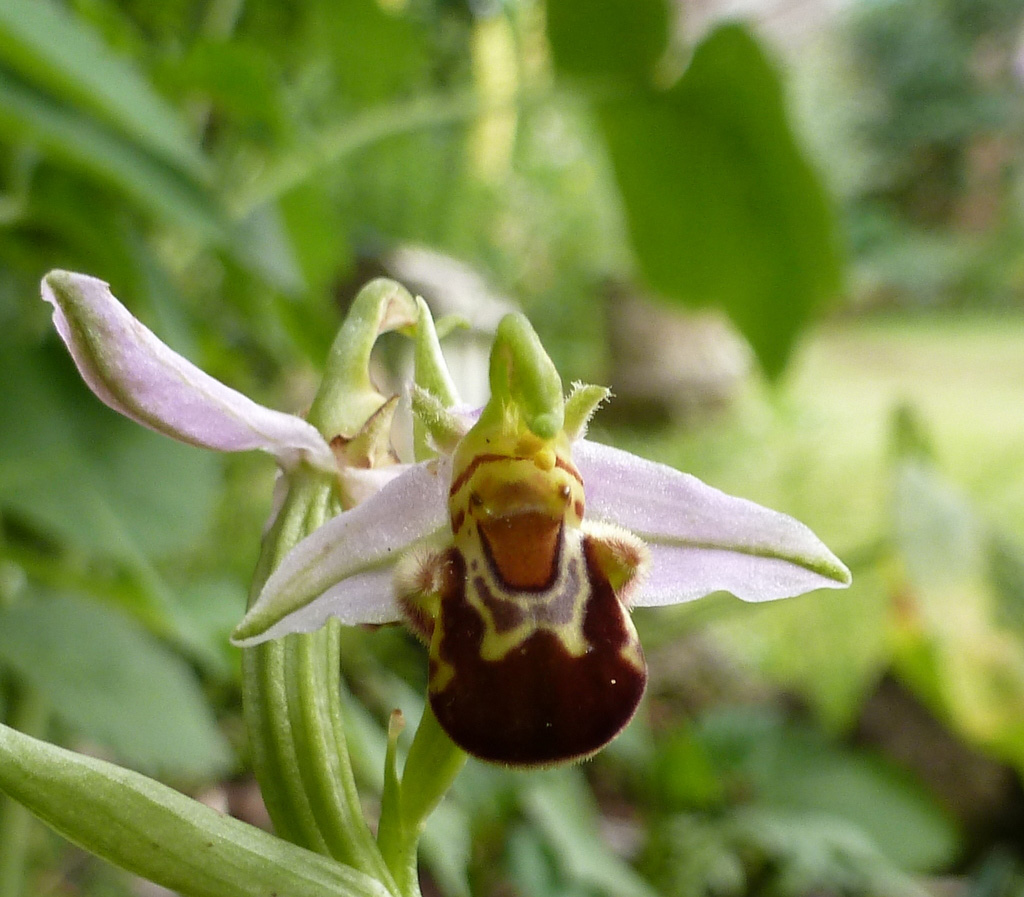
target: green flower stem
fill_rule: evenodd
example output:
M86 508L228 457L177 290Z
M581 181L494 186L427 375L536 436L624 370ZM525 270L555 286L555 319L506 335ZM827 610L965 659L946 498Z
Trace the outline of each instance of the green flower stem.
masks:
M346 742L340 691L340 628L334 623L308 635L295 635L243 650L243 695L245 716L253 752L253 765L277 833L295 843L328 855L378 879L394 892L396 886L363 815ZM370 352L379 333L414 325L418 311L410 293L395 282L379 279L361 289L329 353L323 382L307 418L327 438L354 439L385 402L369 378ZM273 570L292 547L350 504L336 479L306 468L290 474L286 498L263 544L251 594L254 599Z
M290 727L287 681L295 674L296 643L316 638L318 634L294 636L242 651L243 706L252 754L252 763L277 834L297 844L322 853L331 853L317 824L299 773L299 756ZM255 595L279 561L307 532L311 510L325 493L330 494L330 485L309 473L301 472L291 482L289 492L270 531L266 535L251 592Z
M388 770L378 834L380 849L397 882L399 893L406 897L418 897L417 862L417 846L426 821L453 783L466 761L467 755L453 743L437 722L428 701L408 754L400 784L394 771L393 742L389 747Z
M21 897L24 890L27 855L33 822L30 811L11 798L0 798L0 897ZM14 696L8 717L8 721L12 727L30 735L40 735L44 732L49 716L48 705L36 692L22 689Z
M424 712L406 760L402 782L402 819L405 827L419 830L427 818L436 808L467 760L467 754L455 745L439 724L428 702L425 706Z
M60 834L82 848L122 868L187 897L389 897L390 892L375 878L309 851L218 812L158 782L113 764L63 749L0 725L0 791L18 801Z
M278 835L302 846L328 855L382 881L392 890L395 885L363 816L348 753L342 717L338 667L339 627L331 625L309 635L294 635L242 651L244 711L253 753L253 766ZM264 550L252 588L256 595L268 575L290 548L341 509L330 480L314 471L295 473L286 501L264 542Z

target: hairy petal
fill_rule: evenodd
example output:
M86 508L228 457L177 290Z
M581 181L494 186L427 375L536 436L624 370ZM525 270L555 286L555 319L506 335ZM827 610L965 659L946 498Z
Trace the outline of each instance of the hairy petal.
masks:
M391 579L394 566L408 546L445 530L448 521L446 501L451 472L448 460L437 460L413 465L359 505L331 519L287 554L233 635L234 643L247 646L290 632L311 631L332 615L347 624L382 623L400 618Z
M716 490L692 476L623 451L587 441L575 442L572 455L585 483L588 517L613 522L641 537L652 550L651 573L632 598L632 605L645 606L679 603L697 598L724 589L747 601L762 601L792 596L818 588L844 588L851 582L848 569L806 526L791 517Z
M42 297L54 307L53 321L86 383L104 403L132 420L191 445L222 451L263 450L273 455L286 470L303 460L329 472L337 468L327 443L313 426L298 417L265 408L216 380L165 345L113 296L107 284L91 276L52 270L42 281Z

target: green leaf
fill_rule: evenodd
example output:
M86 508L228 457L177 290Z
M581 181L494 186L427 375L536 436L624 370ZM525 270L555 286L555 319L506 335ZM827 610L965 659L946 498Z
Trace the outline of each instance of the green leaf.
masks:
M188 897L334 897L389 897L382 884L345 866L291 844L212 809L139 774L37 740L0 725L0 788L73 843L127 870Z
M303 291L305 286L293 246L277 206L268 203L255 209L235 226L232 233L232 248L235 255L247 268L261 276L267 283L284 292L293 296Z
M575 769L566 769L547 775L538 775L531 786L525 790L522 797L525 809L547 836L568 878L616 897L654 897L654 891L629 865L614 855L599 835L597 823L598 811L581 772Z
M220 212L206 188L137 145L125 139L96 119L63 104L33 87L0 66L0 130L9 138L16 138L38 145L54 158L74 166L121 189L142 206L207 239L216 240L223 238L224 226Z
M218 462L214 457L152 433L104 408L82 385L66 357L54 348L32 352L0 341L0 420L18 422L17 427L7 427L0 448L0 506L15 511L81 548L101 552L132 564L190 546L207 526L217 485Z
M169 165L193 176L200 176L206 171L206 163L175 110L161 98L133 65L115 56L96 33L53 0L5 0L0 6L0 59L25 79L40 86L62 101L94 114Z
M434 812L421 838L421 850L423 861L442 888L443 893L452 897L471 897L471 893L468 875L472 854L473 841L470 817L464 810L450 802L443 802Z
M728 792L753 794L752 804L760 808L837 817L855 826L868 835L875 846L901 868L922 871L940 869L955 858L959 842L955 826L924 788L902 772L869 755L855 753L833 746L812 730L785 725L773 715L735 709L709 715L700 722L696 734L719 769Z
M667 48L669 31L669 9L665 0L606 0L600 4L581 0L547 0L547 32L556 66L562 73L576 77L605 76L611 74L634 77L642 81L648 80L656 63Z
M726 25L713 32L696 50L684 77L668 91L643 93L605 104L599 111L623 201L634 251L649 284L667 297L693 305L722 306L752 344L769 376L780 373L797 337L815 311L839 288L839 256L829 199L789 128L778 73L750 34L740 25Z
M966 496L945 480L934 467L917 461L905 461L896 468L893 501L894 538L906 577L903 587L903 614L908 624L901 633L895 668L940 715L950 718L958 731L1020 768L1024 768L1024 647L1015 633L1003 623L1006 618L1005 592L992 576L991 557L992 532Z
M387 102L415 87L424 87L429 81L433 58L426 37L429 32L406 10L387 7L376 0L347 0L344 16L337 15L335 5L331 0L318 0L318 14L313 17L321 40L326 42L337 82L337 92L348 101L364 106Z
M121 613L69 596L23 601L0 614L0 662L45 697L56 714L86 736L107 747L131 765L159 774L188 778L210 777L227 769L231 752L216 726L191 668Z

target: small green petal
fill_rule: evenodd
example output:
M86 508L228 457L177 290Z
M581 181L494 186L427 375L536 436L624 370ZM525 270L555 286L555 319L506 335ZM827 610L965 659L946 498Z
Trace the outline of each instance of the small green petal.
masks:
M591 418L601 404L609 398L611 392L608 388L600 386L575 383L571 392L565 403L565 431L570 440L575 441L584 437Z

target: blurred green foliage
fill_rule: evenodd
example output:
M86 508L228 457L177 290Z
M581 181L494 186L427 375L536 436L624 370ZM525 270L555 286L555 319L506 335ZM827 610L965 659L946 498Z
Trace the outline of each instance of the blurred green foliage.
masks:
M690 652L695 633L762 687L738 701L719 667L708 673L716 700L694 697L704 680L656 678L645 711L626 735L588 767L526 775L470 764L423 841L428 874L445 895L922 894L921 874L954 870L969 846L981 860L963 886L971 895L1020 893L1020 852L979 843L972 816L909 760L851 741L885 677L893 677L956 743L1024 770L1024 463L1019 321L845 324L810 339L808 325L840 290L844 231L859 293L889 304L1020 304L1019 93L1011 64L1023 11L1015 0L881 0L856 6L841 56L828 56L831 96L868 98L840 129L813 109L801 123L839 196L843 227L786 114L785 79L822 75L810 65L783 68L745 26L726 25L685 46L664 2L377 0L168 0L6 0L0 4L0 635L0 715L194 788L246 774L235 656L225 637L242 608L274 477L263 458L215 459L144 432L103 408L82 386L48 326L37 283L54 266L100 275L163 339L233 386L277 408L303 408L362 261L404 244L424 244L468 261L528 310L567 380L606 378L608 282L635 284L678 304L724 308L778 384L746 383L729 412L703 427L599 432L731 490L793 513L811 525L855 570L853 590L752 609L721 598L639 620L652 657ZM413 640L396 629L347 633L343 675L360 702L349 725L362 782L379 791L386 715L397 705L413 723L422 708L425 662ZM63 846L34 830L31 889L46 890L44 868L78 869ZM86 894L128 894L129 885L93 864L66 885ZM0 834L20 824L1 808Z
M1021 4L1016 0L873 0L852 5L816 66L818 118L827 118L828 168L848 172L838 185L854 261L853 279L862 302L875 305L927 308L979 305L1019 307L1021 291L1021 123L1024 119L1019 39Z

